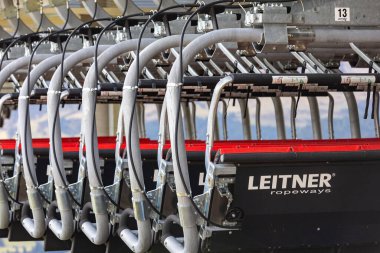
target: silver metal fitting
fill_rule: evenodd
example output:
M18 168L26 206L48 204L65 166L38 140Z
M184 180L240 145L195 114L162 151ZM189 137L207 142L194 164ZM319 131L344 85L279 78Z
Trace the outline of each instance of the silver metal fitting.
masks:
M178 205L178 209L179 213L180 223L183 228L190 228L196 226L196 224L194 212L193 208L190 206L181 206L179 203Z
M154 31L153 33L154 37L159 37L166 36L167 34L166 28L164 23L162 22L154 22Z
M34 209L41 208L41 201L40 196L36 188L28 188L27 191L28 201L31 209Z
M203 15L198 15L198 21L197 28L197 32L202 33L206 33L212 31L214 29L212 21L210 16L206 14L201 14Z
M93 212L96 214L107 214L107 208L104 196L102 192L99 191L101 190L92 190L90 194L91 196L91 200Z
M133 201L134 218L139 221L146 221L148 217L146 205L145 201Z

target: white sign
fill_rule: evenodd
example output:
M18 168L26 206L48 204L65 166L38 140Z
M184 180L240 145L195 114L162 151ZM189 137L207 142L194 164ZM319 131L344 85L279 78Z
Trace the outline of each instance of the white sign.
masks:
M374 76L369 76L351 75L353 76L347 75L342 75L341 78L341 84L374 84L376 81L376 77Z
M335 21L340 22L350 22L350 8L344 7L336 7L335 10Z
M272 84L295 84L297 85L302 84L306 84L308 83L308 79L307 76L273 76L272 79Z

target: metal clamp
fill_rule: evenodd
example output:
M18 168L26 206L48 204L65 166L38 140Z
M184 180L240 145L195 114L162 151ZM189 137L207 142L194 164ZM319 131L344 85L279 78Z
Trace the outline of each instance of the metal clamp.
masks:
M54 181L50 180L46 183L38 186L39 191L43 194L45 198L51 201L53 198L53 182Z
M253 44L257 52L288 52L288 37L287 24L292 22L292 17L287 12L287 8L280 6L264 6L263 9L263 13L257 14L254 21L251 21L255 24L262 24L264 32L261 42Z
M145 221L149 218L145 201L133 201L133 206L134 216L137 221Z

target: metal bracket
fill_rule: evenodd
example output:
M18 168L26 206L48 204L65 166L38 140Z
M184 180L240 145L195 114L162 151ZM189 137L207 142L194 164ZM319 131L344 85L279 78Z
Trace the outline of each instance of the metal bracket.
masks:
M163 159L162 158L158 174L157 183L158 186L162 186L166 184L168 184L168 185L173 192L176 190L175 183L174 175L168 173L173 172L173 166L172 162L167 161Z
M214 226L201 226L199 232L199 234L202 240L203 240L212 236L212 233L215 231L228 231L230 232L238 230L237 228L232 227L232 226L235 226L236 224L229 223L225 223L225 221L223 225L227 226L231 226L230 229L222 228Z
M87 163L85 157L82 157L80 162L78 174L78 183L82 178L83 180L86 176L87 170Z
M154 22L154 30L153 34L155 38L165 36L167 35L166 27L165 29L165 24L162 22Z
M80 180L79 181L69 185L68 188L68 189L72 194L75 199L78 203L81 203L82 199L83 185L84 181L82 180L84 179Z
M158 172L157 185L161 185L165 184L167 180L167 176L169 172L173 172L173 166L172 162L167 161L163 159L162 158L160 165L160 167Z
M157 184L156 189L152 190L147 193L147 195L149 199L155 206L158 210L160 210L162 205L164 189L165 189L165 185L168 184L168 185L172 191L175 191L174 175L169 175L168 173L173 171L173 166L172 162L167 161L163 159L162 158L159 168L157 178ZM151 212L149 216L157 222L160 222L159 217L155 212Z
M157 178L157 184L156 189L152 190L147 193L147 195L150 200L155 206L158 210L160 210L162 205L164 189L165 189L165 185L168 184L168 185L172 191L176 191L175 190L174 176L172 174L168 174L168 173L173 171L173 166L172 162L167 161L163 159L162 158L159 168ZM155 220L159 220L159 216L154 212L150 213L151 218Z
M160 194L162 191L161 187L159 187L155 189L147 192L147 196L150 201L154 204L156 204L155 207L157 207L157 202L159 198Z
M233 184L235 181L234 175L236 174L236 168L234 165L224 164L223 165L219 164L209 163L207 170L205 185L204 193L200 195L194 197L194 201L198 207L203 213L206 217L210 210L212 191L215 186L220 195L228 199L227 210L233 200L233 194L229 191L228 186L229 184ZM205 225L205 221L198 216L197 223L200 225ZM207 232L206 234L199 234L202 236L208 236ZM230 177L226 177L225 176L230 175ZM225 177L219 177L221 175Z
M221 197L226 197L228 201L227 208L228 210L233 200L233 196L228 187L228 185L234 183L236 179L232 178L220 178L216 184L216 187Z
M13 176L5 179L4 182L5 186L12 197L12 198L16 199L17 197L18 190L20 178L22 162L21 156L18 152L18 138L17 140L15 150L15 159L13 169ZM19 210L21 206L18 204L13 202L11 206L12 210L12 211L17 210Z
M152 227L153 231L157 233L158 232L161 230L162 230L163 225L163 221L156 219L154 219L152 225Z
M126 159L119 159L115 162L117 163L116 166L114 176L114 183L117 183L123 180L123 171L125 171L124 169L128 168L128 166L124 166L128 164Z
M211 194L211 191L208 191L200 195L198 195L193 198L194 202L197 206L200 211L202 211L203 215L207 216L208 214ZM198 213L197 218L197 224L199 224L201 225L205 223L204 219L201 218Z
M199 235L202 240L202 241L208 239L206 238L210 238L212 235L212 231L209 227L205 226L201 226L199 231Z
M252 24L256 25L258 24L262 24L264 31L262 41L258 43L254 43L254 46L257 52L288 52L288 35L287 24L292 22L292 16L287 13L287 8L282 6L264 6L262 9L263 13L257 13L254 20Z
M214 29L212 20L210 16L211 15L205 14L200 14L198 17L197 32L202 33L204 33L212 31Z
M15 175L15 176L8 178L4 180L4 183L9 193L14 198L16 198L17 189L18 187L19 175Z
M256 56L256 52L252 44L253 43L245 42L238 42L237 44L238 48L236 52L239 56L248 57L252 57Z
M53 182L54 181L50 180L48 182L39 186L38 188L42 194L43 194L46 199L51 200L53 199Z
M120 189L120 185L119 181L111 185L104 187L104 189L112 200L117 203ZM109 199L106 199L107 206L107 210L111 213L115 213L117 208L114 204L113 205Z
M119 43L124 41L128 39L128 36L125 30L117 30L115 36L115 42Z

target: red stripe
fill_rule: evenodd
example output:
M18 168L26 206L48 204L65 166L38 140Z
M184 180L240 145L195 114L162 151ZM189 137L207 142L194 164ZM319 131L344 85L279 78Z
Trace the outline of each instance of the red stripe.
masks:
M349 139L327 140L269 140L259 141L255 140L251 141L238 140L230 141L217 141L214 143L213 150L219 150L221 154L232 153L283 152L288 152L292 151L297 152L339 152L365 150L380 150L380 138L373 138L371 139ZM64 152L79 152L79 138L62 138L62 143ZM98 148L101 150L114 150L116 145L116 137L99 137L98 142ZM186 150L189 152L205 152L205 141L186 141ZM156 140L142 139L140 141L140 146L141 150L157 150L158 144ZM49 139L33 139L33 148L38 149L49 149ZM0 147L5 150L14 150L15 146L15 140L0 140ZM165 149L170 148L170 143L168 140ZM122 143L122 149L125 149L125 143Z

